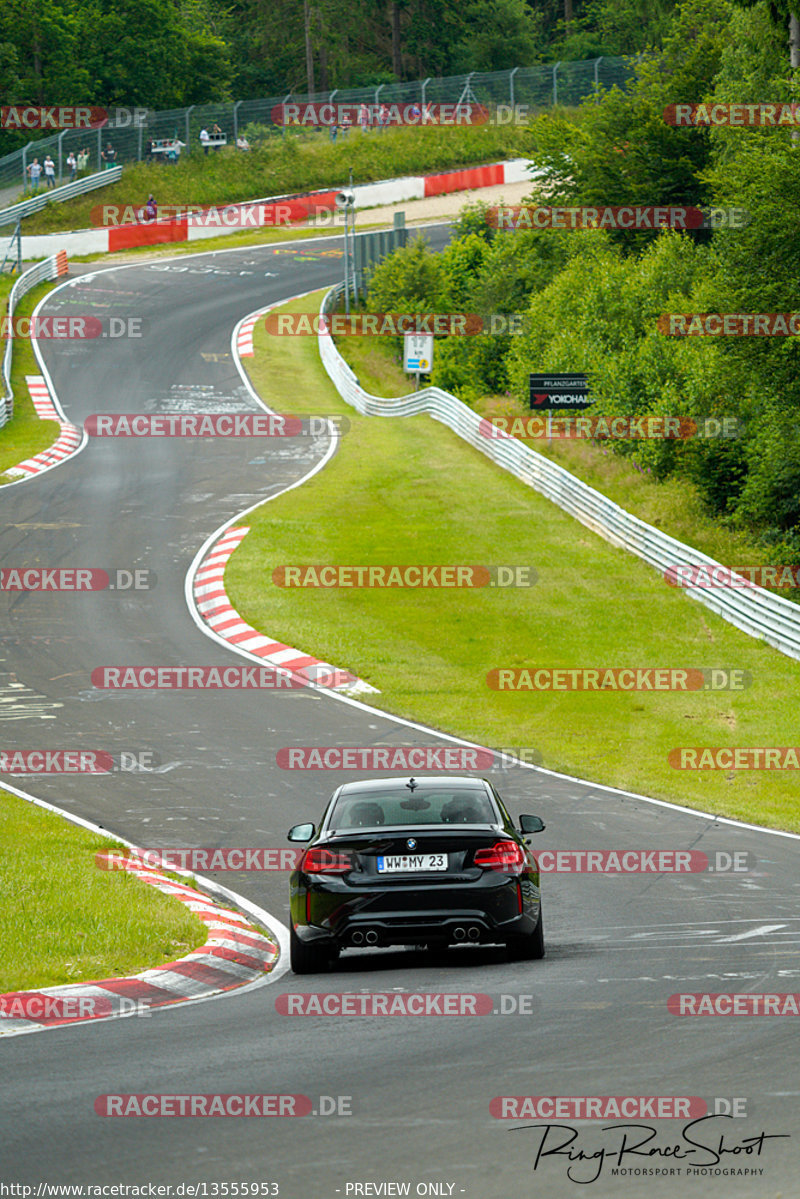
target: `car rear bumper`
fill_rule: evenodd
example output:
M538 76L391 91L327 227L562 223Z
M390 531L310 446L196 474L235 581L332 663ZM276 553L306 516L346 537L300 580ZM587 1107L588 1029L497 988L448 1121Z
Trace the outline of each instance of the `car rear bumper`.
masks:
M495 943L534 932L539 916L539 890L523 879L523 909L521 913L517 879L506 878L481 886L444 886L428 892L409 887L372 891L354 895L352 889L340 893L336 887L312 885L296 897L304 902L293 905L292 914L296 933L301 940L339 948L436 943L461 944Z

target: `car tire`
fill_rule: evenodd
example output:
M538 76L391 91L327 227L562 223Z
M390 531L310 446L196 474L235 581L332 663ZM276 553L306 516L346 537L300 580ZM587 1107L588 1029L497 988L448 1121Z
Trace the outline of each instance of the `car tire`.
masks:
M322 972L328 968L337 955L327 947L320 947L316 945L304 943L297 935L293 927L290 927L290 964L293 974L304 975Z
M509 958L516 961L527 960L541 960L545 955L545 947L543 929L543 913L540 905L539 917L536 927L531 934L510 937L507 942L508 954Z

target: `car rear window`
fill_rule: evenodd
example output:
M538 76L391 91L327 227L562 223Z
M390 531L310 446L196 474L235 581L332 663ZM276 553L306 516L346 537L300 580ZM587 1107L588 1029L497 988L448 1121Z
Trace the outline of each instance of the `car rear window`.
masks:
M427 792L419 788L414 791L344 794L339 797L331 814L328 826L334 830L364 827L391 827L427 824L497 824L498 817L488 796L477 789L450 790L438 789Z

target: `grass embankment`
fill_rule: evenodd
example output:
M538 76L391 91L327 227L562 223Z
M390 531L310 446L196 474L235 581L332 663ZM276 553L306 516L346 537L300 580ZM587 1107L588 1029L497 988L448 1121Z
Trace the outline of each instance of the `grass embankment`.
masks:
M119 844L94 834L5 791L0 791L0 842L7 848L0 858L0 993L131 974L180 957L206 942L206 926L179 901L143 883L127 872L100 870L95 863L96 852Z
M547 767L739 818L795 830L800 829L798 774L778 771L675 771L666 760L674 746L790 746L795 741L800 665L745 635L671 587L645 564L593 535L531 489L499 469L440 424L426 417L403 420L361 418L340 400L320 365L314 338L269 336L259 327L250 372L256 389L277 411L346 413L352 426L325 472L247 517L252 531L232 557L225 580L234 605L257 628L360 675L381 690L375 706L487 744L535 746ZM533 564L539 580L533 588L462 590L281 589L270 581L275 566L298 563L426 563ZM495 667L730 667L752 672L752 686L740 692L496 692L486 687L486 673ZM294 311L314 311L320 294L285 306Z
M49 447L57 439L60 429L58 422L41 420L36 413L25 382L26 375L39 374L40 370L29 338L15 338L12 353L12 386L14 398L13 416L9 422L0 428L0 486L15 480L2 474L7 469ZM43 295L55 286L55 282L45 282L26 294L16 307L15 317L30 316ZM0 304L3 317L7 312L8 296L14 281L11 277L0 280ZM0 340L0 354L5 353L5 341Z
M764 563L763 549L743 531L725 528L709 515L696 488L685 479L672 478L660 484L635 465L635 456L626 458L614 453L612 449L589 441L566 441L520 438L529 447L561 466L642 520L725 564L754 565ZM414 376L405 374L402 368L402 355L389 338L355 336L340 339L338 348L355 372L363 387L377 395L398 397L415 391ZM527 418L532 414L519 400L504 396L489 396L472 406L478 414L488 419L505 418L510 423L502 427L511 428L515 418ZM796 598L793 591L777 592L790 599Z
M103 203L142 206L151 192L160 205L190 204L221 205L266 196L339 187L347 183L351 167L356 184L392 177L435 172L525 155L532 144L530 131L524 126L487 126L479 127L404 128L365 135L353 129L346 139L331 143L326 133L272 139L247 154L230 147L204 157L196 146L175 165L161 163L124 165L122 181L61 204L53 204L23 221L23 235L92 227L92 210Z

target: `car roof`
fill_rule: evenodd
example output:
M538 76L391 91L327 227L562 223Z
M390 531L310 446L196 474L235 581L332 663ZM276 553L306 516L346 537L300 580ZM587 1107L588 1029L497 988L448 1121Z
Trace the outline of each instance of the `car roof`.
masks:
M465 775L426 775L422 776L401 776L353 781L342 784L337 795L354 794L365 791L396 791L405 789L413 779L416 788L423 787L427 790L440 788L449 790L456 786L460 789L470 789L482 791L492 790L487 780Z

